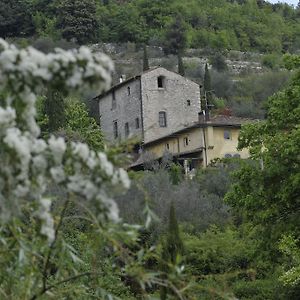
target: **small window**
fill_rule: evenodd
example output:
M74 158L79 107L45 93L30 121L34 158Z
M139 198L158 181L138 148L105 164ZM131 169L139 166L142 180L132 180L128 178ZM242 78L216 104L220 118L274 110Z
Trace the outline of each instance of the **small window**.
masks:
M232 156L235 158L240 158L241 157L240 154L237 153Z
M168 150L170 149L169 143L166 143L165 147L167 151Z
M231 134L230 130L224 130L224 139L229 140L231 139Z
M129 135L129 124L127 121L125 124L125 137L128 137Z
M127 89L128 97L131 93L131 88L129 87L127 87Z
M191 106L191 100L187 100L187 106Z
M115 139L118 138L118 125L117 121L114 121L113 126L114 137Z
M232 155L228 153L223 156L226 158L232 158Z
M164 88L164 81L165 81L163 76L159 76L157 79L157 82L158 88Z
M167 113L162 111L160 112L159 113L159 126L162 127L167 127L166 114Z
M140 123L139 118L136 118L135 121L136 129L139 129L140 127Z
M189 144L189 139L190 138L186 137L183 139L184 145L184 146L188 146Z
M115 91L112 91L112 109L116 109L116 102Z

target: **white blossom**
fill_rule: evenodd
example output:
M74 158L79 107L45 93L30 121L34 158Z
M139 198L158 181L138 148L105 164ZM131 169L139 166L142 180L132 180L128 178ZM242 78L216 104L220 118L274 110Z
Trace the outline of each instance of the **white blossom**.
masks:
M51 206L52 202L50 199L46 198L42 198L40 201L40 206L38 212L37 210L37 215L39 219L40 219L42 223L41 228L41 234L47 237L49 245L53 242L55 238L54 221L51 214Z
M0 126L13 125L13 123L16 117L16 114L15 109L14 109L11 107L4 108L0 107Z
M49 147L49 148L52 152L53 157L55 162L59 165L62 161L63 156L66 150L66 144L63 138L61 137L59 137L57 138L52 135L48 141Z
M63 182L66 178L65 172L64 171L62 167L63 166L59 166L57 167L53 167L50 169L50 173L54 182L59 183Z
M42 198L50 181L63 185L67 190L83 197L88 205L94 205L95 209L99 208L99 218L108 218L114 221L119 221L119 212L116 204L112 197L115 187L129 188L130 183L127 174L124 170L115 168L107 158L106 154L101 152L97 153L91 150L84 143L72 143L70 148L66 143L63 138L51 136L47 142L38 138L40 131L35 119L36 112L35 105L38 93L47 85L57 87L64 91L97 86L99 92L110 87L113 67L111 60L105 55L92 53L88 48L82 47L78 50L66 51L56 49L54 53L44 54L30 47L20 50L0 39L0 89L9 91L7 96L0 105L0 148L2 152L0 159L1 170L0 177L0 206L8 209L7 216L13 215L12 202L18 207L22 207L23 202L29 194L36 200L38 200L39 208L36 214L42 222L41 234L45 235L50 243L54 240L55 236L53 219L51 213L51 199Z

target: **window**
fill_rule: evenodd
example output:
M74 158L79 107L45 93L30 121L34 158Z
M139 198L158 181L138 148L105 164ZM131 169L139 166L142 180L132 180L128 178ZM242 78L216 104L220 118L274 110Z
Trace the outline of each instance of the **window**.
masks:
M165 78L163 76L159 76L157 79L157 82L158 88L164 88L164 84Z
M240 158L241 157L240 154L237 153L232 156L235 158Z
M127 121L125 124L125 137L128 137L129 135L129 124Z
M166 143L165 148L167 150L171 149L170 148L169 143Z
M139 129L140 127L140 122L138 117L137 119L136 117L135 122L136 129Z
M187 106L191 106L191 100L187 100Z
M166 112L162 111L160 112L159 113L159 126L162 127L167 127L166 116Z
M112 94L112 109L116 109L116 101L115 92L113 89Z
M127 89L128 97L131 93L131 91L130 87L127 87Z
M226 158L231 158L232 156L232 155L228 153L223 156Z
M114 121L113 123L113 127L114 137L115 139L118 138L118 125L117 121Z
M183 140L184 146L188 146L189 144L189 138L187 137L186 136Z
M230 130L224 130L224 139L229 140L231 139L231 134Z

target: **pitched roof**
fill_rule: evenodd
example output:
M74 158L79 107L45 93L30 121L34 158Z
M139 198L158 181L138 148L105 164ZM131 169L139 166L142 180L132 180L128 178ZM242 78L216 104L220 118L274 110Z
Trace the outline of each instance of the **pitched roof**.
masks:
M148 142L143 145L149 145L158 143L167 138L175 137L192 129L197 128L201 128L210 126L217 127L231 127L240 128L243 124L256 122L260 121L256 119L244 118L233 116L220 115L217 115L210 117L209 120L196 122L182 129L156 139Z
M158 68L162 68L159 66L151 68L150 69L142 72L136 75L125 80L124 81L114 85L108 90L100 95L96 96L93 100L99 100L103 97L112 92L112 91L117 89L123 86L124 85L128 84L130 82L140 78L143 74L150 72Z
M243 124L252 122L256 122L259 120L255 119L245 118L235 116L223 115L213 115L215 116L210 116L209 120L204 122L207 124L210 124L214 126L222 126L226 125L231 126L240 126Z

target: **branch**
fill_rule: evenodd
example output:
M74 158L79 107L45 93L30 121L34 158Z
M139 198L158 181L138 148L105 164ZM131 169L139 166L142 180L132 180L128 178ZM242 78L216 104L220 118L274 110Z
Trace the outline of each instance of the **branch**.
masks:
M57 241L59 231L62 225L63 220L69 203L69 199L67 199L64 204L64 206L61 213L59 222L56 228L55 233L55 237L49 248L49 250L44 266L42 273L43 279L43 290L47 290L46 287L48 274L47 273L49 267L50 261L55 245Z
M90 276L97 273L90 272L86 272L84 273L83 273L69 277L63 280L59 281L58 282L48 286L49 287L43 287L43 288L39 293L34 295L30 300L34 300L38 297L42 295L48 291L60 285L79 278L86 276Z

